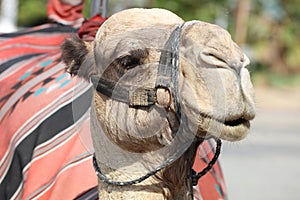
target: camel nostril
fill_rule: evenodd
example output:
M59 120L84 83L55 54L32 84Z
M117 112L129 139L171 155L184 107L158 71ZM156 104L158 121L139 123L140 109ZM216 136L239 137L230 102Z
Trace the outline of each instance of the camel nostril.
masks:
M241 59L240 57L240 62L243 63L244 63L245 60L243 56Z
M245 67L250 64L250 62L249 58L245 55L244 54L243 61L243 67Z
M231 65L229 65L231 69L235 72L237 76L240 76L240 72L242 68L244 65L245 60L244 59L240 59L240 62L238 61L233 62Z

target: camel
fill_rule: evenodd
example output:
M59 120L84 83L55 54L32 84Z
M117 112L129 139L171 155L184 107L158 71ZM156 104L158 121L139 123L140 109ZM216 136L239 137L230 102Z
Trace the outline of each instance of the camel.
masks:
M86 79L94 84L94 92L91 109L91 131L95 153L95 163L98 175L106 177L99 178L99 199L192 199L191 180L191 169L198 146L203 140L211 137L229 141L237 141L243 139L248 134L250 127L250 122L255 116L254 92L247 67L249 60L239 47L232 40L230 34L219 26L200 21L185 22L172 12L162 9L142 9L133 8L114 14L99 28L95 40L91 42L86 42L76 38L66 39L62 47L62 58L71 74ZM146 180L125 184L155 170ZM162 165L162 169L157 170Z

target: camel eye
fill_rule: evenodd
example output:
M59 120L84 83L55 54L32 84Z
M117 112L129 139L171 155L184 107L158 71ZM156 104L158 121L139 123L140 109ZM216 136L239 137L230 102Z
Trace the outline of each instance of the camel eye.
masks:
M141 60L136 57L130 56L132 55L128 55L126 56L125 56L121 58L120 57L120 62L119 62L124 68L128 69L133 68L140 64L141 64L140 61Z
M145 59L147 58L149 54L148 49L134 49L136 50L131 50L129 53L129 55L126 55L119 58L118 63L123 67L126 69L130 69L135 67L144 63Z

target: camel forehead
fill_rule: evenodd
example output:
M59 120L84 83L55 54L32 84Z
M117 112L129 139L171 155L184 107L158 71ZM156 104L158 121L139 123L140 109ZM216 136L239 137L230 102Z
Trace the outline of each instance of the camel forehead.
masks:
M99 66L108 66L112 63L117 59L126 56L131 55L130 51L141 50L146 50L149 54L151 51L151 55L149 58L157 57L159 50L163 49L164 45L168 38L172 30L157 28L156 29L150 28L143 28L121 33L115 34L105 38L100 41L95 41L93 50L95 58Z
M201 42L202 44L206 44L212 40L224 43L229 43L233 42L231 38L231 36L228 32L228 31L217 25L195 20L196 21L186 22L184 30L185 28L184 34L187 38L191 38L195 41Z
M144 27L164 27L173 26L176 24L182 24L184 21L179 17L175 14L167 10L155 8L152 9L135 8L131 9L125 10L111 16L100 28L97 33L95 40L102 40L110 36L115 34L119 34L125 31L130 31L143 28Z

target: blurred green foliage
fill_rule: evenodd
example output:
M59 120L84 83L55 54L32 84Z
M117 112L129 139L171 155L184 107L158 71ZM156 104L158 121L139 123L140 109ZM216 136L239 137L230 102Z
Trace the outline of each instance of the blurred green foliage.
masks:
M47 0L19 0L18 21L18 25L22 27L25 27L37 25L43 23L47 20L46 13L46 4Z
M37 25L45 23L48 21L47 18L46 10L47 4L47 0L19 0L18 21L18 26L24 27L28 27ZM92 0L85 0L85 6L83 12L85 17L88 17L89 15L91 3Z
M137 6L165 8L174 12L185 20L189 20L196 19L212 23L216 23L227 29L232 35L234 40L242 46L250 58L252 63L252 71L266 74L265 78L271 76L268 74L275 74L273 78L268 78L270 82L274 82L273 79L280 79L279 76L287 76L296 74L300 74L300 7L299 0L141 0L137 1L133 0L110 0L110 7L126 8ZM20 26L28 26L40 23L44 23L46 18L46 0L19 0L19 13L18 22ZM85 16L89 16L90 6L92 0L86 0L84 12Z
M165 8L170 10L174 12L180 16L185 20L189 20L200 19L204 21L211 22L213 23L214 21L218 16L218 14L223 13L224 15L228 15L228 11L229 13L231 9L230 1L226 0L175 0L163 1L159 0L155 0L154 2L153 0L153 6L156 7Z

